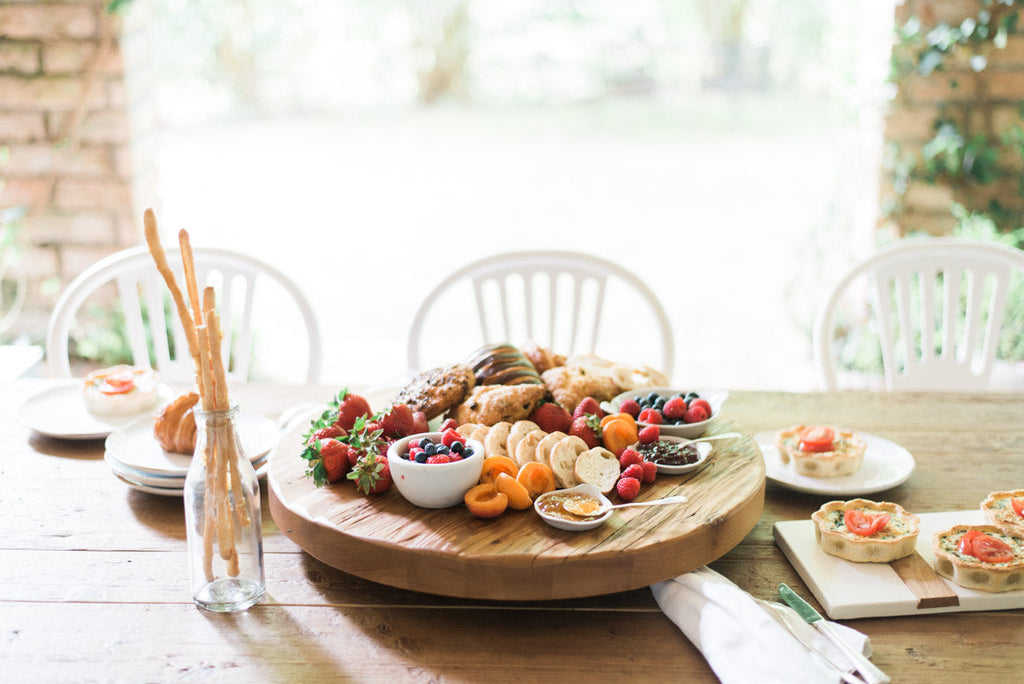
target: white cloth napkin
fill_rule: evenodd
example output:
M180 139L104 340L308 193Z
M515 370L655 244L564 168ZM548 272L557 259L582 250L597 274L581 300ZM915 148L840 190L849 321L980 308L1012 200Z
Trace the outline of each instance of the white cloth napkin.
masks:
M824 662L819 654L823 654L834 663L851 671L853 667L838 649L812 626L806 623L789 607L780 604L779 608L791 613L790 623L818 653L812 653L751 596L720 574L706 567L650 586L660 607L702 653L719 680L726 684L755 682L789 684L839 682L841 677ZM852 649L870 655L870 646L866 635L837 623L832 623Z

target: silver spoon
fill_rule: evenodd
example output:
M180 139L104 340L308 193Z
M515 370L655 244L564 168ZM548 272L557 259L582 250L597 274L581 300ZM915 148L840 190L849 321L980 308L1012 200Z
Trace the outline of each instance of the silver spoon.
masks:
M741 437L741 433L735 432L726 432L728 433L723 433L700 437L682 441L681 444L696 443L696 442L709 441L721 439L729 439Z
M652 506L682 503L688 500L686 496L682 495L677 495L654 500L639 502L632 502L614 505L602 503L592 510L587 509L585 502L574 499L569 499L563 502L563 508L567 511L573 514L585 517L594 517L602 515L609 510L633 506Z

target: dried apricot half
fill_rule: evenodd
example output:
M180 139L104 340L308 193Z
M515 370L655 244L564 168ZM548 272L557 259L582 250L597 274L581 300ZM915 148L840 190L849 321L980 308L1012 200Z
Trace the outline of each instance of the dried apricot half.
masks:
M482 484L492 484L496 481L498 474L504 472L515 478L518 472L519 466L514 460L506 456L495 455L486 458L483 462L481 476L479 482Z
M548 465L538 462L528 462L521 467L516 478L520 484L526 488L531 498L535 499L542 494L555 490L557 486L553 471Z
M505 494L508 498L508 506L516 510L524 510L530 508L533 502L531 495L527 488L515 478L503 472L498 474L494 484L499 492Z
M492 483L475 485L464 495L464 501L468 509L474 516L482 518L491 518L499 515L507 509L509 501L507 495L498 491L497 487Z

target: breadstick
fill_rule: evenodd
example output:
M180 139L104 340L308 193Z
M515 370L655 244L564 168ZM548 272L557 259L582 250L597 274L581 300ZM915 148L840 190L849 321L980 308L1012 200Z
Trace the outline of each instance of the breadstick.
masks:
M222 407L229 408L226 377L222 360L221 344L222 336L221 332L220 319L212 305L206 311L207 323L210 330L211 354L214 359L213 367L215 371L218 402L222 402ZM235 510L240 525L244 527L250 525L250 519L246 507L237 505L244 500L242 487L243 485L238 465L239 456L235 450L235 436L232 431L228 436L227 445L229 451L227 460L230 467L230 479L236 505ZM212 290L208 287L208 291L212 294Z
M179 230L179 242L185 279L194 320L197 325L204 324L203 314L203 310L200 306L198 292L198 285L194 263L194 256L190 241L189 235L185 229Z
M151 209L147 209L144 214L145 234L147 245L159 271L172 295L186 338L194 364L198 366L199 361L198 344L195 326L173 272L169 265L164 251L160 243L155 215Z

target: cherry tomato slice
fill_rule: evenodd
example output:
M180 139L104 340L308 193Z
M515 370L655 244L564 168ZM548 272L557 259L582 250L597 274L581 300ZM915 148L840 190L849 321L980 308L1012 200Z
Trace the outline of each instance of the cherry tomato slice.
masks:
M834 430L826 426L816 426L806 428L800 432L800 447L802 451L809 452L823 452L831 450L835 436Z
M981 533L974 529L969 529L963 536L958 544L957 549L958 552L965 555L975 556L974 547L974 541Z
M844 523L848 530L862 536L871 536L886 526L890 520L890 516L886 514L871 515L855 509L851 509L844 512Z
M119 394L128 392L135 388L135 383L132 374L127 372L121 372L103 378L103 383L100 387L101 392L108 395Z
M1012 561L1014 557L1012 547L1000 540L983 533L980 533L973 541L973 555L983 562L1000 563Z
M1011 504L1013 509L1019 516L1024 517L1024 499L1018 498L1011 498Z

